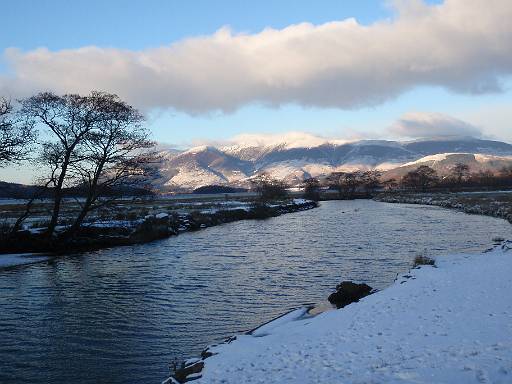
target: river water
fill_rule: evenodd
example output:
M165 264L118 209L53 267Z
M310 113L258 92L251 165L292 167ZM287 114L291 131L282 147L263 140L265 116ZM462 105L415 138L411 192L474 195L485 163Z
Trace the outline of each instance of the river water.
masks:
M341 280L363 281L380 290L393 282L397 273L407 271L415 255L436 255L463 251L478 252L491 246L493 237L512 238L512 226L503 220L455 212L435 207L391 204L360 200L322 202L319 208L261 221L240 221L141 245L123 247L78 255L71 255L40 263L0 271L0 383L138 383L159 383L169 374L169 361L197 355L205 346L222 340L235 333L250 329L288 310L306 303L323 301Z

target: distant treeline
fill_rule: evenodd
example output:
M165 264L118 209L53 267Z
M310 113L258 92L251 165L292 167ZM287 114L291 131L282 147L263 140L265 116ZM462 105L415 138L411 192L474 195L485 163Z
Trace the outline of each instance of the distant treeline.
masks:
M454 165L447 175L439 175L433 168L423 165L409 172L397 181L393 179L381 182L385 189L401 189L426 192L427 191L443 190L444 191L456 190L497 189L502 188L507 189L512 188L512 167L505 167L498 172L484 171L472 172L469 166L465 164L459 163Z
M503 168L498 172L484 171L472 172L468 164L458 163L453 166L447 174L439 175L437 171L429 166L423 165L409 172L400 178L384 178L381 172L375 170L347 172L336 172L323 179L311 178L305 180L303 184L305 196L309 198L316 199L320 198L320 192L326 188L333 191L337 191L340 198L368 197L377 192L409 191L422 192L476 190L512 189L512 167Z
M14 183L2 182L0 180L0 198L5 199L29 199L35 196L42 199L52 199L54 191L51 188L34 185L27 185ZM154 192L145 188L139 188L128 186L119 186L114 189L105 189L102 195L107 197L112 196L122 197L129 196L150 196L154 195ZM64 188L62 192L64 197L86 197L87 193L87 188L73 187L75 188Z
M193 191L194 194L213 194L234 193L243 193L248 191L248 189L244 188L234 187L222 185L205 185L207 186L202 186L195 189Z

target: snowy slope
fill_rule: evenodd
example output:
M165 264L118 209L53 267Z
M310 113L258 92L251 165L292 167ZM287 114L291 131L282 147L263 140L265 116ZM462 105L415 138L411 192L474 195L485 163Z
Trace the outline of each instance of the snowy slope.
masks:
M422 165L426 165L436 170L441 175L445 175L449 174L455 165L460 163L468 165L471 172L475 173L483 171L498 172L505 167L512 167L512 156L497 156L493 155L476 153L443 153L427 156L419 159L415 161L406 163L396 168L389 170L385 177L400 177L404 175L408 172Z
M340 310L329 311L312 318L303 318L300 310L267 325L254 335L240 335L235 341L211 349L216 355L206 359L199 384L214 383L421 383L512 383L512 252L499 248L491 252L477 255L455 255L437 258L437 268L426 266L400 277L394 285Z

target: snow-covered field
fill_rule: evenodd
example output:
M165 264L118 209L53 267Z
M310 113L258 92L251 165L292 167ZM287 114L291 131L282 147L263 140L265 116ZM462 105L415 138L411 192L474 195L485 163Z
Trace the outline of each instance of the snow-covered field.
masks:
M453 255L436 258L436 267L424 266L398 278L394 285L339 310L331 310L314 317L303 317L304 311L299 310L268 324L251 335L240 335L235 341L209 349L216 354L204 360L205 366L197 383L442 383L512 383L512 248L510 241L489 252L476 255Z

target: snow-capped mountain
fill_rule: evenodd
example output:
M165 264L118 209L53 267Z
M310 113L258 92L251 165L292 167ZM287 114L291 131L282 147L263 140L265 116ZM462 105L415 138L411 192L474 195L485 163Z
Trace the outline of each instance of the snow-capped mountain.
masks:
M334 171L348 171L358 169L377 169L398 175L422 164L430 165L439 170L447 169L457 162L464 162L476 171L489 169L495 170L506 165L512 165L512 145L503 142L470 138L452 138L450 139L435 139L407 142L376 140L368 140L346 143L324 141L301 146L291 145L285 142L266 145L253 145L249 144L214 147L210 146L197 147L178 153L162 152L161 177L158 183L162 189L173 190L189 190L205 185L217 184L222 185L246 186L250 178L260 173L264 172L275 178L284 180L291 184L297 184L306 178L326 175Z

